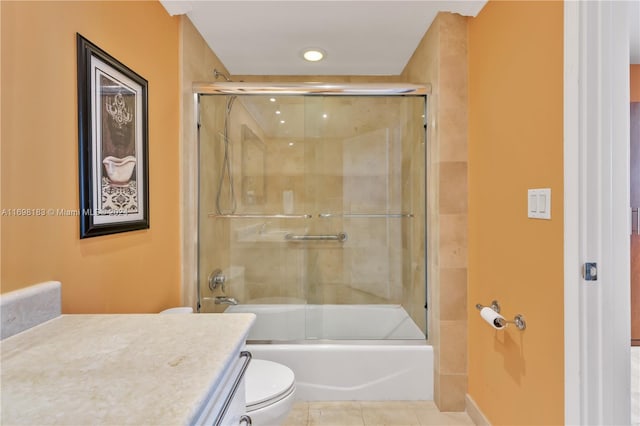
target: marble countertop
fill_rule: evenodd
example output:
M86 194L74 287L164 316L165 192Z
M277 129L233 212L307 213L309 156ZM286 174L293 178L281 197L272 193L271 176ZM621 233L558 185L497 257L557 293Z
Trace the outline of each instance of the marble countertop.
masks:
M236 360L234 355L243 343L255 316L251 314L197 314L191 315L124 314L120 315L63 315L0 342L1 353L0 384L1 395L0 424L127 425L173 425L189 423L208 397L213 393L227 368Z

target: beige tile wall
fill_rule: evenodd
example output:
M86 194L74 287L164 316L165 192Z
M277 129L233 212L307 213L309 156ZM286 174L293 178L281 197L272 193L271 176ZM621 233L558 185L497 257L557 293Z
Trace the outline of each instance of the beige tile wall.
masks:
M467 382L467 325L466 321L467 285L467 58L466 18L458 15L440 13L418 47L403 74L404 79L414 82L426 81L431 83L433 91L429 105L429 153L428 172L430 209L428 218L429 236L429 251L430 340L435 350L435 400L442 411L464 411Z
M197 230L198 216L198 176L195 172L198 159L197 135L192 86L193 82L202 81L213 81L213 68L226 72L226 68L211 50L190 21L186 16L180 16L180 55L181 95L182 99L180 111L181 115L181 130L182 138L180 151L181 202L181 214L182 244L181 254L182 300L182 305L196 307L197 266L198 262L197 254L198 234ZM204 231L212 236L208 240L213 241L228 234L228 230L223 227L217 229L209 229ZM228 263L223 250L216 254L221 264Z

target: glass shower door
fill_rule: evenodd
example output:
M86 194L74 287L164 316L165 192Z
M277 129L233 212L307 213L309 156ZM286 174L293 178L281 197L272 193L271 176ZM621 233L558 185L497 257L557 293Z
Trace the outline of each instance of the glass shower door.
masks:
M307 338L330 339L385 339L415 336L415 324L406 314L405 305L411 309L415 295L423 301L418 309L413 308L424 316L424 291L416 295L414 287L425 288L424 276L418 277L420 284L414 286L411 273L412 263L424 263L424 250L421 259L419 253L424 241L424 227L414 228L415 219L424 220L424 194L417 203L412 197L424 190L424 150L417 159L412 148L424 149L423 115L425 98L393 97L336 96L332 97L307 97L305 101L305 142L308 146L308 181L309 207L315 219L310 222L310 235L328 239L307 244L308 289Z
M259 306L263 310L254 329L265 328L264 340L408 338L409 330L424 334L426 323L424 306L426 297L424 240L425 188L425 137L424 126L425 98L421 96L213 96L201 96L200 163L200 294L204 312L220 312L227 306L215 297L231 296L242 305ZM226 277L225 288L210 289L208 277L219 267ZM371 327L383 314L390 318Z

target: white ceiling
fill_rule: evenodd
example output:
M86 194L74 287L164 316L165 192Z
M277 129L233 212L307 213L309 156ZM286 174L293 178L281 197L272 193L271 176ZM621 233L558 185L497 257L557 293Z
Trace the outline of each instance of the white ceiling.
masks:
M159 0L171 15L186 14L232 75L399 75L439 11L447 11L475 17L485 4L485 0L292 0ZM640 1L634 0L630 11L630 63L640 64ZM302 50L310 47L322 48L327 54L325 60L318 63L309 63L302 59Z
M439 11L447 11L475 17L485 4L486 0L451 0L447 1L401 0L372 1L360 0L284 1L160 0L170 14L186 14L232 75L399 75ZM320 48L326 52L326 59L317 63L310 63L302 59L301 52L308 47Z

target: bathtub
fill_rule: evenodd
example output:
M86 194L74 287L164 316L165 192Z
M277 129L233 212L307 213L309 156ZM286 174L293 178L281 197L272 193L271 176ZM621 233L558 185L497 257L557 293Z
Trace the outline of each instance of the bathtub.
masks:
M291 368L296 376L297 399L304 401L369 400L433 400L433 348L426 344L424 335L401 306L397 305L249 305L230 306L225 312L253 312L258 318L249 334L247 346L255 358L270 360L284 364Z

